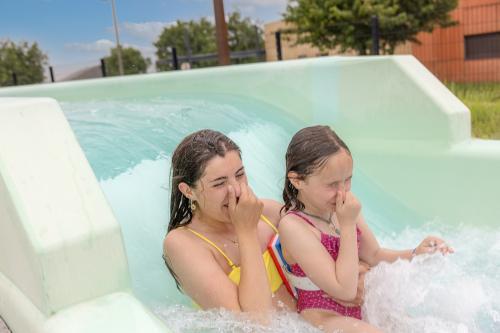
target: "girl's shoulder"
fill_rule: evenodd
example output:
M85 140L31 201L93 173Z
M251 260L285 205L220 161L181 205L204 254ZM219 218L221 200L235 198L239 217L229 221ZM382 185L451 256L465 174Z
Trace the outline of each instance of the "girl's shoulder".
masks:
M297 214L292 210L293 211L284 212L281 217L279 227L280 231L287 229L290 230L302 231L307 230L315 230L315 228L303 218L298 214Z
M259 199L263 202L264 206L262 215L266 216L276 227L278 225L281 218L283 214L281 212L281 208L284 206L281 203L272 199Z
M175 254L179 252L190 251L194 251L196 252L203 251L205 247L203 242L199 241L198 237L191 232L185 227L179 227L175 229L168 232L165 237L163 243L163 248L164 254L170 253L170 255Z

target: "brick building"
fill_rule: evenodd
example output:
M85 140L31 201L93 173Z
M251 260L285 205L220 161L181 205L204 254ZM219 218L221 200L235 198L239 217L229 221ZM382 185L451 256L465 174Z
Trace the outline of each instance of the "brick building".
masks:
M408 43L397 48L395 54L412 54L417 58L442 81L465 82L500 82L500 0L460 0L458 6L451 14L454 20L459 21L456 26L443 29L437 28L431 33L421 33L416 36L421 43ZM283 60L326 55L340 54L334 50L322 54L318 49L307 45L294 46L294 36L290 36L281 39ZM280 20L265 25L265 37L266 57L269 62L277 59L275 32L286 28L286 24Z

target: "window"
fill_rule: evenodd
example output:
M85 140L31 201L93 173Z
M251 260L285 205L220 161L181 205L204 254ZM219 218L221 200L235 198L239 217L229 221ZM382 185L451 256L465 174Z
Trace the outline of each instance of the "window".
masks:
M465 59L468 60L480 59L491 58L500 58L500 32L498 32L485 34L465 36Z

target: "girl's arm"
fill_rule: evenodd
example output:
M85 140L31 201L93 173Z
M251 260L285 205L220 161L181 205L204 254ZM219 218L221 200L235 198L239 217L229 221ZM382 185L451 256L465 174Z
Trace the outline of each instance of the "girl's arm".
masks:
M240 263L240 280L238 288L238 298L240 306L244 311L249 311L259 313L268 313L272 308L272 297L264 261L262 256L257 225L264 205L254 194L252 190L244 183L240 183L240 195L237 201L234 189L231 185L228 189L228 211L239 241Z
M351 300L355 298L357 289L358 279L358 255L355 225L343 227L341 231L342 238L338 257L336 262L335 262L314 233L312 227L307 224L297 216L291 215L287 215L281 219L279 226L280 236L286 258L289 263L298 263L307 276L320 288L329 295L334 298L338 298L344 300Z
M166 237L164 243L164 254L172 269L175 273L184 292L192 298L202 309L223 308L234 311L264 312L272 309L271 297L264 269L260 270L264 265L258 239L256 235L240 238L239 243L241 248L241 279L239 288L228 278L227 273L223 270L211 251L188 231L184 230L173 230ZM252 284L252 272L260 272L256 282L260 279L266 282L260 285Z
M365 222L361 214L357 224L361 231L360 259L372 266L376 265L382 261L393 262L399 258L404 259L411 260L414 256L426 253L433 253L439 250L444 254L453 252L453 249L448 247L444 241L438 237L430 236L424 239L419 246L413 249L401 250L396 250L381 248L373 233Z
M244 311L240 305L238 297L238 288L228 277L217 261L212 252L197 239L186 230L177 229L168 233L164 241L164 254L166 259L180 282L183 291L195 301L202 309L219 308L223 308L235 311Z
M261 250L257 229L255 231L242 234L238 238L240 250L240 258L241 262L240 267L240 281L238 289L238 297L240 306L243 311L258 312L265 313L272 310L272 295L269 287L269 283Z
M381 248L378 242L373 233L365 222L361 214L357 223L358 227L361 231L360 258L371 266L375 266L382 261L393 262L400 258L410 260L413 256L413 250L393 250L389 249Z

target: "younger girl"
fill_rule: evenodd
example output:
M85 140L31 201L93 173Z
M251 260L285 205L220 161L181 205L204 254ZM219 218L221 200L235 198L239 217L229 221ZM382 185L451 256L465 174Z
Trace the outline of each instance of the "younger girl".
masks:
M427 237L416 249L399 251L381 248L362 216L360 203L350 190L353 167L353 160L347 145L327 126L315 126L302 129L291 140L286 155L286 179L283 194L285 215L278 226L285 259L290 266L292 277L291 282L297 289L297 309L305 319L329 332L333 329L341 329L345 332L380 332L379 330L361 320L361 306L344 306L345 302L355 298L358 281L358 263L361 259L372 267L382 261L393 262L399 258L410 259L419 254L430 253L440 250L443 254L452 251L442 240L436 237Z

